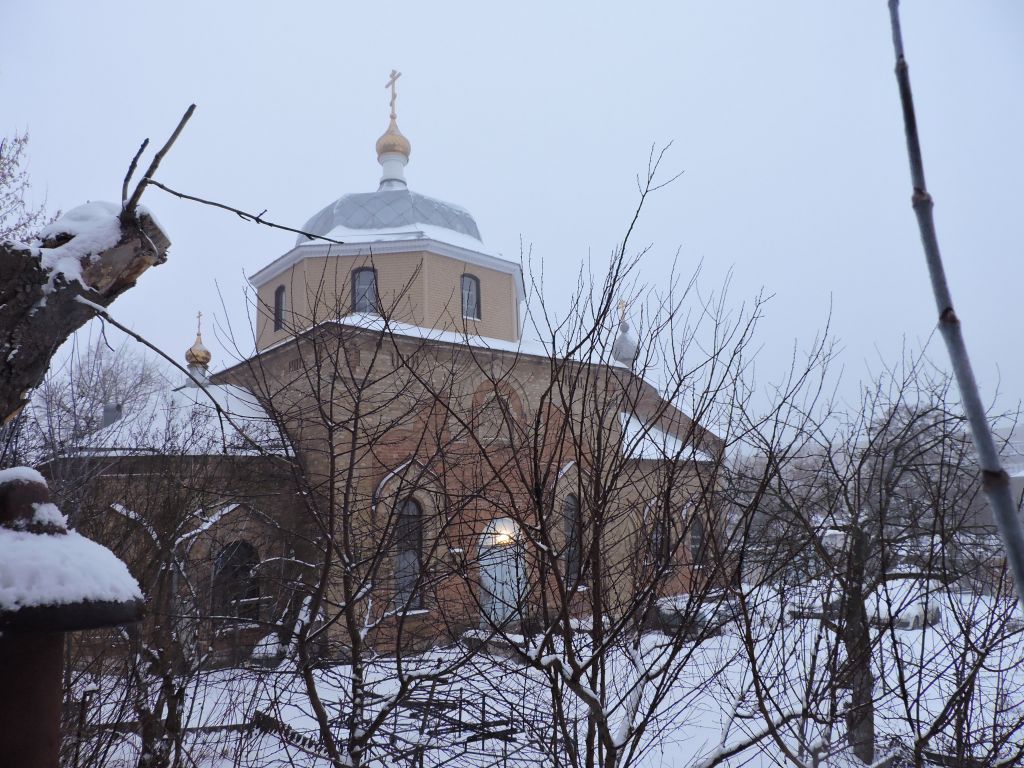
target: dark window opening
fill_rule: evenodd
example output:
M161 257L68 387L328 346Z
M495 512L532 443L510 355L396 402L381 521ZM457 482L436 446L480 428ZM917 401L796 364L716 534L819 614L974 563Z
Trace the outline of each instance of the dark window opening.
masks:
M377 287L376 271L372 268L359 268L353 271L353 312L360 313L370 313L379 314L379 299Z
M691 520L690 539L692 560L694 564L700 565L704 563L706 552L706 547L704 525L700 517L695 514Z
M565 576L569 589L573 589L580 583L582 575L582 546L583 532L579 501L575 495L570 494L565 500L563 507L566 540L565 555Z
M284 325L284 313L285 287L282 285L275 290L274 298L273 329L277 331L282 329Z
M651 509L652 515L648 528L647 553L647 563L658 568L666 567L670 563L671 547L669 533L669 527L664 516Z
M423 519L421 507L414 499L408 498L400 506L395 525L396 554L395 559L395 599L399 610L417 609L422 608L422 593L421 586L423 543Z
M222 549L215 562L213 594L215 614L251 621L259 621L261 597L259 580L256 571L259 561L257 551L250 544L240 541L235 541L228 544Z
M481 303L480 282L478 278L470 274L462 274L461 281L462 313L464 318L472 319L481 320Z

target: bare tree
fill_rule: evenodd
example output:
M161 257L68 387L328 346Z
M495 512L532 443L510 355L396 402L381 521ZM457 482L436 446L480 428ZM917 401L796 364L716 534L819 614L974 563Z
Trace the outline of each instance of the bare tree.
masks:
M32 428L37 440L35 463L78 453L96 432L121 419L124 414L136 412L159 391L169 388L168 375L154 360L135 353L123 343L116 348L110 346L105 335L82 332L73 337L66 355L57 367L52 367L40 386L34 393L30 415L35 422Z
M745 623L759 706L766 714L794 698L778 681L798 690L807 710L800 720L774 734L779 748L794 765L818 765L844 750L842 741L867 765L876 759L876 745L886 745L886 757L905 746L915 765L957 743L957 754L995 765L1008 758L1008 746L1021 724L1019 706L1006 702L996 721L980 702L1015 679L1016 667L1006 662L1006 650L1017 643L1004 610L992 613L982 592L995 583L972 577L983 567L995 565L979 545L992 537L991 524L980 503L975 458L947 376L934 373L921 357L887 371L866 390L850 417L833 409L807 437L804 450L795 456L763 456L745 486L759 488L760 525L752 530L746 577L752 583ZM972 712L975 737L953 719L956 712ZM984 749L980 730L990 737ZM980 675L986 686L973 686Z
M770 737L770 728L738 728L737 719L747 694L744 683L725 673L743 663L740 646L714 639L735 617L738 579L749 511L726 505L725 452L736 448L759 428L775 454L787 452L800 432L770 429L784 419L794 419L816 397L831 352L827 336L816 340L805 359L795 365L761 413L753 406L750 362L761 298L737 312L729 305L725 292L707 297L697 290L696 280L668 280L664 289L644 291L636 281L639 259L628 252L629 231L600 286L583 285L572 303L577 309L560 325L546 315L542 335L563 339L565 346L552 359L580 358L609 367L605 377L569 363L554 365L547 398L567 418L546 420L547 443L556 447L549 457L526 451L515 476L539 486L538 477L562 476L533 507L519 510L528 543L550 585L540 587L539 633L521 651L524 662L543 674L564 753L550 756L556 763L577 766L622 766L634 764L676 732L695 726L691 706L711 691L726 703L720 740L697 761L708 767L727 760ZM615 328L614 299L633 292L644 296L635 361L623 367L615 349L626 332L624 314ZM653 161L639 200L657 188ZM798 712L778 712L779 722L789 722ZM573 515L577 505L583 510L578 524ZM657 383L657 397L647 380Z
M134 760L142 768L164 768L203 758L205 746L188 735L231 710L232 697L209 685L212 671L226 663L239 663L242 645L247 659L252 643L240 643L240 636L260 637L275 629L290 607L290 594L279 589L288 582L293 558L278 503L267 505L280 478L274 474L283 446L275 440L270 422L253 417L255 403L237 402L243 394L212 387L208 392L193 385L173 387L151 361L123 349L111 352L100 346L69 358L66 366L52 373L36 395L29 426L38 432L34 441L42 447L41 469L49 476L54 495L81 531L110 544L140 582L146 596L146 619L139 626L94 632L67 643L64 760L69 766L102 765L108 760ZM231 536L234 520L249 530L250 538L261 544L262 558L241 569L236 555L241 543ZM228 412L240 410L227 425L209 398ZM242 708L249 701L243 696L235 703Z
M348 301L358 290L348 268L373 269L373 255L355 263L326 260L281 290L305 297L285 312L275 305L256 307L257 323L271 320L289 337L217 376L254 392L295 455L277 457L300 511L285 524L279 515L268 515L297 545L291 558L298 567L279 590L295 596L267 635L250 648L274 670L260 677L253 705L265 728L276 731L285 748L341 766L392 760L452 759L448 748L493 739L562 766L632 766L680 725L689 704L715 689L734 702L719 744L700 759L705 766L723 762L761 742L807 709L786 710L768 725L748 729L749 683L720 680L723 668L743 658L741 646L720 654L709 641L730 619L748 519L731 519L721 491L723 451L760 428L778 455L788 452L803 413L817 395L830 348L824 339L777 390L777 398L762 417L751 409L750 344L762 301L733 316L724 296L700 297L694 280L670 279L662 292L647 291L637 279L641 254L629 254L628 235L599 281L581 278L571 313L557 319L540 300L529 315L540 345L491 348L468 327L438 334L400 321L409 285L384 297L366 294L370 312ZM656 189L654 157L639 203ZM216 535L230 545L232 522L226 520ZM632 316L619 303L640 297ZM725 442L704 425L722 429ZM463 717L478 704L480 717Z
M661 293L646 293L636 278L639 256L629 253L627 238L598 282L581 279L569 315L556 319L542 302L532 308L533 328L545 342L525 349L493 349L469 330L439 334L397 321L408 292L398 289L366 313L352 312L350 270L374 267L373 260L324 262L318 275L284 286L281 294L312 294L305 311L258 306L258 314L294 335L223 375L256 391L296 445L296 480L317 545L309 605L295 639L306 707L323 750L336 766L440 752L445 739L411 742L399 726L425 697L436 710L451 705L455 693L483 698L479 721L447 723L466 735L517 743L484 716L488 706L503 728L526 732L526 743L552 765L623 766L635 764L677 725L688 704L714 686L726 658L709 659L705 641L725 623L726 595L713 593L735 584L735 565L726 538L745 528L725 525L717 477L725 444L702 424L720 424L739 435L761 422L749 406L748 352L760 303L733 317L723 297L699 300L692 281L673 282ZM783 386L772 415L811 395L829 351L823 340ZM703 762L719 763L770 736L764 727L731 736ZM332 674L318 673L305 647L322 637L345 660ZM618 300L645 296L635 334ZM418 652L445 637L463 642L443 654ZM654 158L639 203L656 187ZM336 715L323 691L345 692ZM505 668L495 653L519 665ZM310 619L326 612L319 628Z
M29 135L26 130L20 134L16 132L10 138L0 138L0 240L13 240L26 242L37 237L38 230L58 218L59 211L50 217L45 210L45 201L36 207L31 206L27 199L31 186L26 165L27 159L25 154L29 143Z
M396 331L395 307L408 298L404 288L381 300L374 315L352 315L347 292L335 292L349 275L327 265L310 284L288 287L311 291L307 312L290 311L284 321L295 339L242 363L224 376L253 390L297 450L290 464L293 492L303 507L294 524L307 546L298 613L281 634L282 669L294 669L294 676L273 676L275 694L263 705L273 716L282 707L297 707L314 726L320 752L332 765L357 766L388 759L411 759L436 747L418 736L416 706L437 705L439 690L457 678L477 651L456 645L445 655L423 654L429 648L454 642L462 633L465 596L450 590L454 572L466 564L452 559L456 523L465 508L450 498L446 462L466 448L464 429L447 418L446 400L473 361L458 350ZM259 316L274 309L256 307Z

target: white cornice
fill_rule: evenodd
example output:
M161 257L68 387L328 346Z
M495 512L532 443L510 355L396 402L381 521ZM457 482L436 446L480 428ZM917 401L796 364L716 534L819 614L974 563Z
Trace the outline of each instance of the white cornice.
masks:
M512 275L515 279L518 302L525 302L525 288L521 266L505 259L425 237L379 241L371 243L313 243L296 246L250 277L249 282L258 289L286 271L305 258L326 257L350 258L422 251Z

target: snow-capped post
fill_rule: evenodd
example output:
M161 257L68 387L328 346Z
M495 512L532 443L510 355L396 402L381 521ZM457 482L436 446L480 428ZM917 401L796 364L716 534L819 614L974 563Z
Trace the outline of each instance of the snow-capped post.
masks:
M67 520L50 500L46 480L33 469L20 467L0 471L0 679L4 689L0 701L0 765L27 768L54 768L58 765L64 638L66 632L132 623L142 618L142 596L137 582L114 553L67 528Z

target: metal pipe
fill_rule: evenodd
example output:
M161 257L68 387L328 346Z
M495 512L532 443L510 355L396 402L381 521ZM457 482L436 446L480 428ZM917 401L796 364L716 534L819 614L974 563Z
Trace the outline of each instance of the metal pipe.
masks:
M3 631L0 635L0 683L4 687L0 699L0 764L22 768L56 768L59 758L64 632L17 632Z

